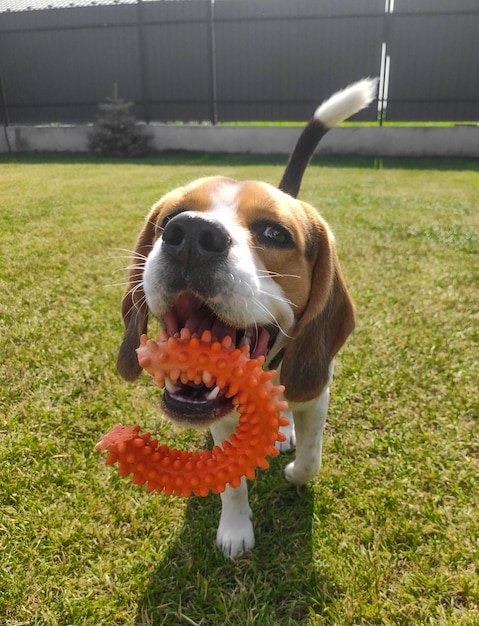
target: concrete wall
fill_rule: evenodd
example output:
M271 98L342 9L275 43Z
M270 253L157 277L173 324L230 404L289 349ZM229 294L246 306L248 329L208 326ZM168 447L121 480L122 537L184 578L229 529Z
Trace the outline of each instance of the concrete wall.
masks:
M434 157L479 158L479 125L448 127L341 127L333 129L320 143L318 153L328 155L357 155L377 157ZM153 136L153 146L156 151L177 150L211 152L264 154L289 154L300 132L302 127L247 127L171 125L153 124L149 128ZM0 130L0 153L13 152L86 152L90 126L53 126L13 126Z

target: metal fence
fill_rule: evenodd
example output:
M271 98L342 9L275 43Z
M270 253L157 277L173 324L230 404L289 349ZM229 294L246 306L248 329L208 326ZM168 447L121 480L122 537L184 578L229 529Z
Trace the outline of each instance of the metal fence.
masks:
M269 121L306 119L323 98L351 82L365 76L381 76L378 111L373 107L356 118L373 121L386 117L390 121L470 121L479 120L479 2L475 0L267 0L132 0L126 4L0 13L0 124L81 123L94 121L98 103L111 94L116 83L122 97L135 103L135 115L147 121Z

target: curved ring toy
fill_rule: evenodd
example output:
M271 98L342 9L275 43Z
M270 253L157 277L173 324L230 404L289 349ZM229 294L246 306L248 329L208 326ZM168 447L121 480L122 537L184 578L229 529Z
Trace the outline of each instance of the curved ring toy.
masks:
M280 414L289 405L278 397L285 387L272 385L275 370L263 371L264 356L249 359L249 346L236 348L228 335L220 342L212 339L210 331L205 331L199 338L186 328L172 337L162 330L156 342L143 335L137 352L140 365L153 376L160 387L165 387L165 376L174 381L203 383L210 387L219 386L230 400L240 417L235 433L220 446L214 446L212 451L179 451L160 444L147 433L140 434L138 425L126 427L117 424L96 446L97 450L108 450L107 464L119 463L118 473L123 477L133 473L132 482L139 485L147 484L148 490L186 496L195 495L206 496L210 490L216 493L224 492L227 484L238 488L243 476L253 480L256 467L269 468L266 456L277 456L279 452L274 443L286 440L279 428L288 424L288 420Z

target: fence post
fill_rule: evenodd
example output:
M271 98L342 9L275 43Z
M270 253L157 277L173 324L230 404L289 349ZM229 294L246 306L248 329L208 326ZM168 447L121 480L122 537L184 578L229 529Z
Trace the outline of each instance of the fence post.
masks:
M140 75L141 93L144 121L148 124L150 121L150 96L148 78L148 62L145 36L145 32L143 12L143 5L142 0L137 0L137 17L138 27L139 49Z
M394 10L394 0L386 0L385 4L383 26L383 40L381 54L380 79L379 84L378 103L379 125L382 126L387 116L387 110L390 70L390 57L388 53L389 33L389 25L391 17L390 17Z
M215 0L210 0L210 14L209 18L210 28L210 59L211 81L211 94L210 92L211 104L210 120L213 125L218 125L218 113L217 90L217 78L216 55L216 44L215 21Z
M6 92L2 69L0 65L0 92L2 103L2 107L4 111L4 134L9 153L12 152L12 148L8 132L8 128L10 124L9 119L9 112L7 102Z
M0 65L0 93L2 102L2 106L4 113L4 126L7 127L9 126L9 114L7 102L6 92L2 69Z

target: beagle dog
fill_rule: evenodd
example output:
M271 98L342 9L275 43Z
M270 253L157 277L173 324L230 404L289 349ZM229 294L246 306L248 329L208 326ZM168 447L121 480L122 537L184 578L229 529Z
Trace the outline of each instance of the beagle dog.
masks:
M221 176L203 178L168 193L153 206L138 238L129 272L129 283L121 303L125 332L117 363L118 372L128 381L136 379L141 371L136 355L142 333L146 333L149 315L155 317L171 337L185 327L199 335L208 328L219 341L229 335L236 345L249 344L252 357L265 356L265 368L277 369L277 382L283 384L291 413L289 426L285 428L286 442L278 445L285 450L296 445L296 459L285 468L286 478L295 485L302 485L314 478L321 465L322 438L326 417L334 357L354 328L354 308L339 265L333 233L316 209L296 198L304 172L319 141L329 129L369 104L375 96L377 80L365 79L335 94L318 108L298 139L278 188L259 181L240 182ZM235 431L238 417L230 402L213 382L193 384L167 378L161 400L163 412L176 423L196 427L209 426L215 443L219 445ZM245 477L237 489L229 487L221 495L222 509L217 535L217 544L227 557L234 558L253 548L255 541L246 481Z

